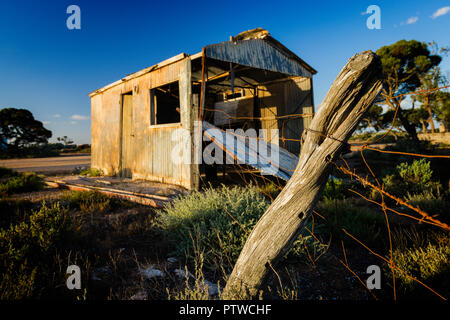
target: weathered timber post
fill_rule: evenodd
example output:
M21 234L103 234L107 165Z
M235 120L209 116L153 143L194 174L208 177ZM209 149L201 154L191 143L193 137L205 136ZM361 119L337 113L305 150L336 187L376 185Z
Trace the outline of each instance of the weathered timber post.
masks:
M382 88L382 72L380 58L370 51L366 51L352 57L338 75L326 96L319 110L314 117L309 128L305 133L304 140L298 164L294 173L282 191L260 219L249 236L230 276L224 291L224 299L247 299L255 297L266 281L271 273L271 266L275 266L299 234L315 206L322 192L329 175L331 167L331 161L337 158L365 112L370 106Z

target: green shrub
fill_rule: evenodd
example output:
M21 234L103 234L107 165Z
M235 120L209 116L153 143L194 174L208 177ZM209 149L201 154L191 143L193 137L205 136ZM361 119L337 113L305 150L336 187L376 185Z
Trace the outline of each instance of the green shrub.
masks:
M371 142L376 140L383 136L384 136L383 138L376 142L383 143L391 143L396 141L397 139L392 133L385 136L385 131L382 132L365 132L357 134L353 134L350 139L352 141L367 141ZM397 133L397 135L402 135L399 133Z
M444 196L439 194L437 195L430 191L424 191L423 193L417 194L408 194L405 199L412 205L419 208L429 214L433 216L438 215L437 219L444 221L442 222L448 221L448 217L450 204L448 202L444 197Z
M103 176L103 171L100 169L89 168L89 169L82 171L78 174L92 177L96 177Z
M114 201L121 201L119 200L113 199L103 194L96 191L72 191L66 194L61 201L71 209L78 210L88 214L91 213L103 213L108 211L112 209L112 205Z
M280 192L281 192L282 188L274 184L274 183L271 182L257 187L260 192L264 195L266 196L272 201L277 197Z
M345 193L348 188L348 187L344 182L343 180L337 179L333 177L329 178L324 188L323 195L324 198L329 199L342 199L345 197Z
M7 228L12 224L14 224L27 218L30 214L31 210L34 206L32 202L25 200L18 200L6 198L0 198L0 229Z
M402 163L397 166L398 174L407 185L409 189L424 190L429 189L432 185L432 180L431 180L433 173L430 167L430 162L425 159L420 159L412 162L412 164Z
M389 151L393 151L411 153L421 153L428 152L433 150L433 148L432 144L428 141L422 140L417 143L414 141L408 136L403 135L399 137L394 145L390 145L385 148L385 150Z
M67 238L71 226L69 222L66 218L65 210L61 209L58 203L48 207L44 202L39 211L34 212L23 220L15 224L11 224L8 228L0 230L0 299L15 299L28 298L39 295L39 281L43 281L41 275L48 271L48 264L52 263L51 258L55 251Z
M343 228L358 239L368 244L379 245L380 243L382 232L385 222L385 218L383 212L376 212L369 208L365 207L357 206L348 200L326 199L318 203L317 209L318 213L322 215L326 220L319 227L320 232L325 234L331 234L334 240L344 240L351 244L355 244L355 242L345 235L341 229Z
M217 189L210 188L200 192L193 192L187 196L179 198L159 213L156 219L156 224L173 244L175 248L175 255L187 257L189 263L193 266L194 256L193 239L198 242L200 250L204 251L204 265L207 270L219 271L223 267L230 271L230 264L234 264L252 228L270 204L255 186L244 187L227 187L223 186Z
M20 193L41 190L45 184L42 178L33 173L20 173L6 181L0 184L0 194L7 194Z
M387 192L400 197L405 197L407 193L417 194L418 193L422 193L428 191L435 191L440 187L439 183L432 180L433 172L430 166L430 162L425 159L421 159L419 160L414 160L412 163L404 162L397 165L395 172L387 175L382 179L384 187ZM377 197L378 192L373 191L372 195L373 199Z
M299 238L293 242L291 248L286 255L286 257L298 259L300 258L305 262L310 263L314 265L328 250L329 246L323 243L316 240L309 232L305 230ZM312 229L310 224L306 226L310 230Z
M206 271L229 273L237 259L244 245L248 235L256 223L269 206L269 202L260 191L259 187L254 186L240 187L229 187L223 186L216 189L210 188L200 192L194 192L187 196L176 199L173 203L164 209L159 211L156 221L156 226L160 228L164 235L174 247L174 254L180 257L186 257L188 264L192 267L199 252L203 253L204 267ZM305 231L293 244L290 250L285 254L283 258L293 259L297 262L315 262L325 253L328 246L317 241Z
M16 177L18 173L9 168L4 167L0 167L0 179L14 177L15 175Z
M450 243L447 242L434 244L430 243L424 247L418 247L407 249L393 250L393 260L396 266L405 272L396 271L396 276L400 281L402 285L405 289L410 291L422 286L407 276L407 274L427 284L442 294L447 294L449 291L448 285L450 284L449 280L450 272ZM443 289L438 291L438 287Z
M53 157L59 155L58 151L53 144L42 143L44 144L33 145L29 146L23 146L17 149L13 150L0 150L0 158L4 159L17 158L25 158L48 157Z

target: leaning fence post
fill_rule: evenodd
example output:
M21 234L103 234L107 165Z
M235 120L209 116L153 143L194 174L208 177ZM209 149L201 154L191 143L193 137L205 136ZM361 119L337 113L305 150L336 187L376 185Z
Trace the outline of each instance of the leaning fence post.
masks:
M352 57L341 71L334 82L305 134L305 138L296 170L285 187L260 219L249 236L231 274L224 290L224 299L246 299L255 297L270 275L270 266L275 266L299 234L315 206L322 192L329 175L332 161L337 158L353 132L365 111L369 108L382 88L382 72L380 59L372 51L366 51Z

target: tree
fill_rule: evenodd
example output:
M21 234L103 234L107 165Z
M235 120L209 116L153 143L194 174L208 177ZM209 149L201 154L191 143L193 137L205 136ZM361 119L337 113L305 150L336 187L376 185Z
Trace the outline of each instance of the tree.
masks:
M362 118L360 123L358 127L358 130L368 129L369 128L376 130L374 131L379 131L385 127L385 122L383 118L383 107L377 104L373 104L367 111Z
M67 137L68 136L65 136L61 137L57 137L57 141L60 142L64 143L65 146L72 145L74 141Z
M416 125L410 121L409 114L413 112L409 109L402 109L401 104L405 97L398 95L414 91L422 85L422 80L429 70L439 65L442 59L438 54L431 54L427 44L414 40L407 41L403 39L391 45L383 46L375 52L381 59L383 69L384 79L383 83L384 85L381 95L386 99L386 103L393 111L398 109L397 116L402 125L412 139L417 145L419 141L416 130Z
M446 123L445 115L449 107L447 97L450 94L446 91L438 90L431 92L425 92L422 94L417 95L417 100L423 104L423 108L427 111L427 120L430 125L431 132L435 132L434 123L433 119L436 118L442 121L445 127L447 122ZM428 71L428 72L421 76L421 84L420 89L426 91L438 88L448 84L447 78L443 75L439 66L435 66ZM433 54L438 54L442 56L447 56L450 51L450 49L446 47L439 47L435 42L431 42L428 44Z
M407 117L408 115L408 121L417 128L421 128L421 131L425 133L427 132L427 126L429 123L429 118L430 114L428 110L429 109L429 105L422 104L421 106L417 107L416 106L416 100L413 100L412 107L408 112ZM434 125L430 127L434 128Z
M446 91L441 91L436 93L434 109L436 113L437 118L441 121L447 131L450 127L450 92Z
M31 112L25 109L6 108L1 110L0 111L0 140L1 148L9 152L18 152L21 148L42 143L47 143L49 138L52 136L52 132L44 128L42 122L35 120Z

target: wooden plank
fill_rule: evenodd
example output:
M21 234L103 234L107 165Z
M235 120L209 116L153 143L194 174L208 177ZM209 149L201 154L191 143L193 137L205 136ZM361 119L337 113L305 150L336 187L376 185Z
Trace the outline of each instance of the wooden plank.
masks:
M128 193L122 190L106 190L105 188L101 188L92 186L77 185L64 182L60 181L46 181L47 185L52 187L71 190L74 191L84 191L82 192L91 191L96 191L111 197L115 197L138 203L151 206L157 208L163 208L167 203L170 199L165 200L155 198L151 195L137 195Z

